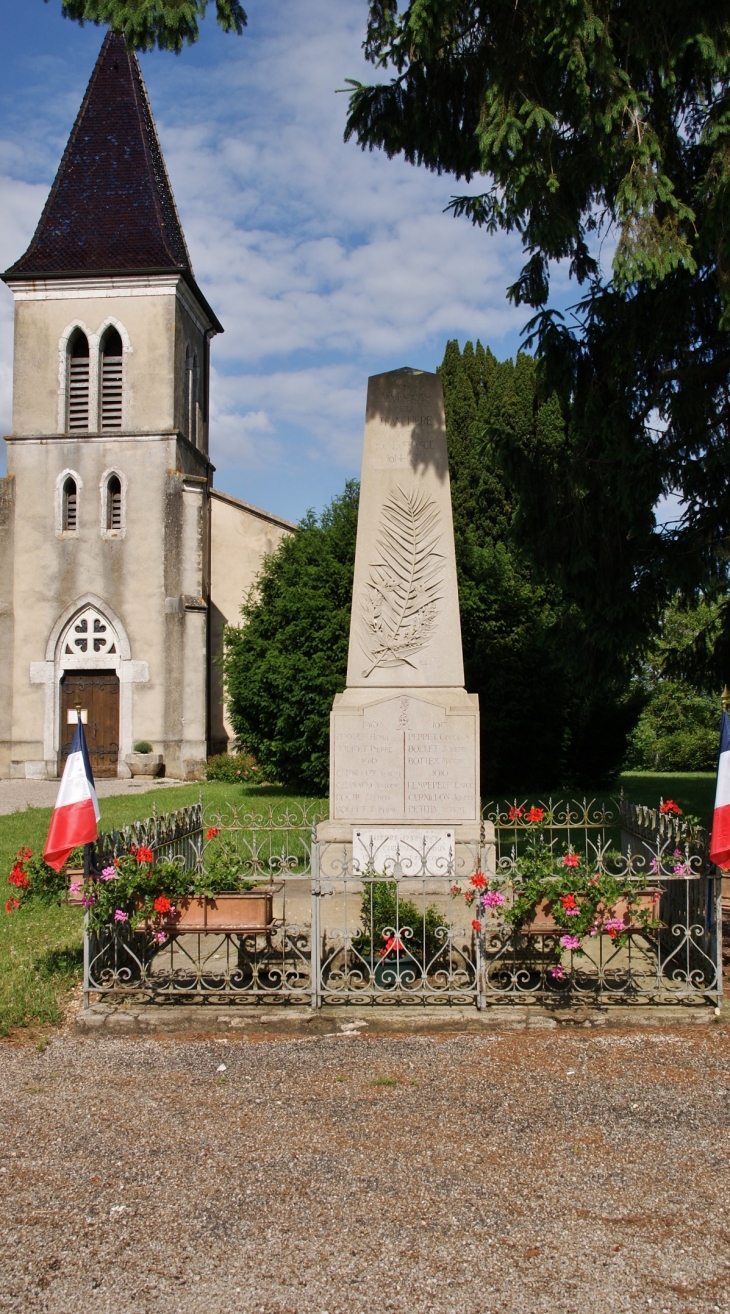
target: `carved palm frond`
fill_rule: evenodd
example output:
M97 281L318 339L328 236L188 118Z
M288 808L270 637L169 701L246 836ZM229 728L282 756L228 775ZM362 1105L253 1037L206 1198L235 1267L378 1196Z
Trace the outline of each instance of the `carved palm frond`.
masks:
M361 605L366 649L370 656L370 666L362 673L365 678L377 667L392 667L404 664L415 666L411 658L429 643L435 629L442 592L444 557L436 549L441 537L439 513L435 502L420 491L406 492L398 486L384 503L377 547L379 559L372 564Z

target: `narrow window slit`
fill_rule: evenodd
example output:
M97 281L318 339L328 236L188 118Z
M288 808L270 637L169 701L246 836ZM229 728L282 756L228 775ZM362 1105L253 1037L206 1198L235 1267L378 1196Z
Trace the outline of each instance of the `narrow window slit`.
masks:
M63 497L62 526L64 532L76 532L78 525L77 517L78 513L78 495L76 482L72 477L68 477L63 484L62 497Z
M122 493L120 480L116 475L112 475L107 482L106 511L106 530L122 530Z

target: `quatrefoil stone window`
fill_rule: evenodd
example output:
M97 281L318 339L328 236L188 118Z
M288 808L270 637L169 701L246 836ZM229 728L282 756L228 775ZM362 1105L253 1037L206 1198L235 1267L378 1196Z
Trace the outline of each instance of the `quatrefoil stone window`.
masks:
M72 623L67 633L63 649L64 655L74 656L89 655L87 656L116 655L115 635L108 621L92 608L86 608Z

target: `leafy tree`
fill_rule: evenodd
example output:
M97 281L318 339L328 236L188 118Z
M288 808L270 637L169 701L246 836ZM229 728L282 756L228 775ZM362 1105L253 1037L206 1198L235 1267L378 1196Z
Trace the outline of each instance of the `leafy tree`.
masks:
M295 534L282 540L277 551L265 560L257 585L242 609L243 627L228 627L225 633L224 669L232 723L241 743L257 757L263 776L303 790L326 793L329 775L329 717L334 695L345 687L357 519L358 485L352 480L318 519L310 511Z
M629 741L626 762L627 769L692 771L697 770L714 770L717 761L720 707L712 664L716 634L721 625L721 604L701 598L695 606L687 607L677 595L666 609L637 684L643 691L647 701Z
M205 17L209 0L60 0L63 15L80 23L108 24L113 30L123 34L130 49L143 50L159 49L180 52L184 44L193 44L199 39L199 21ZM217 21L223 31L241 34L247 23L247 16L239 0L215 0Z
M478 191L453 198L452 209L491 231L517 231L527 260L508 295L536 309L528 342L536 343L546 396L555 391L570 422L553 446L537 441L532 461L518 463L512 473L520 496L522 534L547 570L560 577L586 617L592 612L596 643L629 653L642 645L673 590L724 589L730 532L730 463L728 457L730 333L730 15L720 0L693 6L677 0L573 0L413 0L399 11L397 0L370 0L366 55L396 76L375 86L353 83L347 130L359 143L480 185ZM584 291L569 320L547 308L552 261L563 260ZM660 492L678 491L685 511L675 531L657 532L652 511ZM715 665L730 661L730 603L724 604L715 652ZM615 244L611 275L604 278L597 257L599 240Z

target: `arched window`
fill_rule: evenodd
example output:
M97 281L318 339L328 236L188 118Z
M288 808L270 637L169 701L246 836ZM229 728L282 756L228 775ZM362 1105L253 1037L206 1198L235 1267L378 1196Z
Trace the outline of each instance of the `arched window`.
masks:
M68 347L67 396L67 428L69 432L89 430L89 345L86 336L80 329L76 329L69 341Z
M122 491L120 479L115 475L111 475L107 482L106 489L106 531L116 531L122 529Z
M78 527L78 493L76 481L70 475L64 482L62 490L62 531L67 532L76 532Z
M101 413L101 431L120 430L122 425L123 348L120 333L112 327L105 332L101 345L101 377L100 381Z
M183 427L185 435L193 445L197 445L198 417L198 369L197 356L188 344L186 348L185 361L184 390L184 414Z

